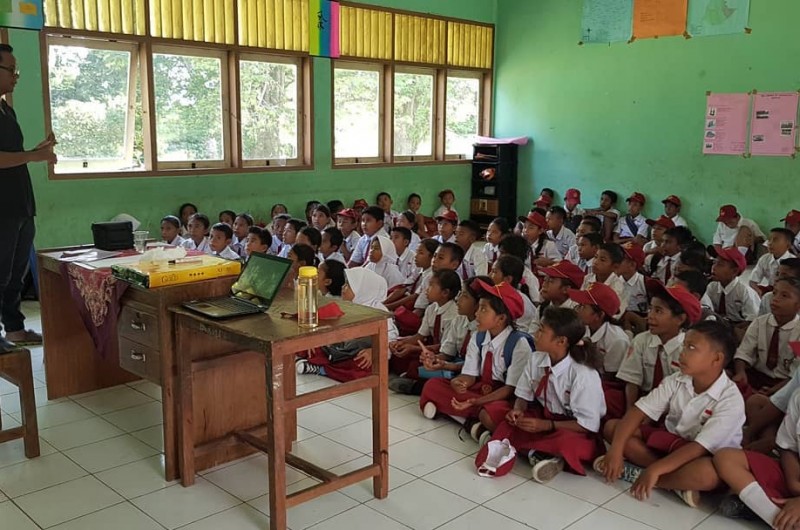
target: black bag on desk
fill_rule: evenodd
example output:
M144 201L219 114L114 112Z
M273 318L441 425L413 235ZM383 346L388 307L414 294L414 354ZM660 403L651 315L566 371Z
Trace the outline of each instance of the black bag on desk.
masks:
M362 338L328 345L321 348L328 358L329 362L333 364L354 358L361 350L372 347L371 338Z
M94 247L101 250L112 251L130 249L134 247L133 236L133 227L130 221L122 222L105 222L93 223L91 227L92 228Z

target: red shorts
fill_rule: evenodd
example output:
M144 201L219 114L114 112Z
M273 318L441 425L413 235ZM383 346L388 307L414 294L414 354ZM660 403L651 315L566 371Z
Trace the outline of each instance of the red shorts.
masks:
M475 406L465 410L457 410L452 405L453 398L463 401L474 398L483 397L482 386L480 382L470 387L465 394L456 394L451 385L451 380L442 378L429 379L425 384L419 402L421 411L428 402L433 402L436 406L439 413L458 417L477 418L482 407L488 412L497 425L502 420L511 406L508 400L491 402L481 407ZM503 384L496 382L494 389L499 388ZM494 419L497 414L501 414L498 421Z
M780 498L784 499L792 497L786 485L785 477L779 461L761 453L750 451L745 451L745 453L750 470L757 482L765 492L769 498Z
M648 447L662 453L668 454L687 444L688 441L679 436L669 432L663 425L652 425L642 424L639 428L643 440Z
M745 401L753 395L757 393L761 388L773 386L784 380L782 379L774 378L752 368L747 368L746 372L748 380L747 384L736 383Z
M603 379L602 384L606 405L606 415L603 420L615 419L619 419L623 417L627 408L625 393L625 383L618 380L609 380Z

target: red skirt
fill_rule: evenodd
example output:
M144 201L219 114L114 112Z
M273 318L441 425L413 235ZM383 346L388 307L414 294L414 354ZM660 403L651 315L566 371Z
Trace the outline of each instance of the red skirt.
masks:
M421 325L422 321L420 316L413 312L413 308L411 309L401 306L394 311L394 317L400 336L411 336L417 334Z
M413 353L403 357L397 357L392 355L389 361L389 371L398 375L405 373L407 378L418 379L418 369L420 365L420 353Z
M619 419L623 417L626 411L627 407L625 392L625 383L619 380L611 380L603 379L602 384L606 405L606 414L603 420L615 419Z
M435 378L427 381L424 386L420 400L420 409L422 410L428 402L433 402L436 406L439 413L446 414L452 416L471 418L477 418L481 408L480 406L474 406L464 410L457 410L452 405L452 399L455 398L460 401L465 401L469 399L476 399L484 396L481 383L477 383L468 389L466 393L458 394L454 391L451 385L451 380L440 378ZM508 403L507 399L499 402L494 402L484 405L484 410L496 403ZM494 382L493 391L503 385L498 382Z
M761 388L766 387L773 386L783 381L783 379L773 378L751 367L746 370L748 380L747 384L736 383L745 401L758 392Z
M762 488L770 499L774 498L787 499L792 496L787 487L785 477L779 461L761 453L750 451L745 451L745 453L750 470L757 482Z
M352 358L336 363L330 363L326 355L321 348L314 348L308 358L308 362L312 364L324 367L326 375L332 379L341 382L346 382L366 377L372 374L371 368L366 370L359 367Z

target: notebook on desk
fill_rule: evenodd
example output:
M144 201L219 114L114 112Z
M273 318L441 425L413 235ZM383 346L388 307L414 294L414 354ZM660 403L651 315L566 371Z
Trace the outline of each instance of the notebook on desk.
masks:
M272 303L292 265L291 260L254 252L249 258L244 268L236 281L231 288L232 292L230 296L201 300L190 301L181 304L186 308L213 319L221 319L266 312Z

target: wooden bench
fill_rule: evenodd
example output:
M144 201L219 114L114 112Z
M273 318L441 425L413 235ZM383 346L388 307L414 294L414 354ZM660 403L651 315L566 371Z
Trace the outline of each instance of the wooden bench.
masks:
M19 387L21 419L22 426L3 430L0 423L0 443L16 439L23 438L26 458L34 458L40 456L40 449L33 381L30 350L22 348L11 352L0 354L0 377Z

